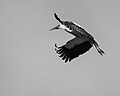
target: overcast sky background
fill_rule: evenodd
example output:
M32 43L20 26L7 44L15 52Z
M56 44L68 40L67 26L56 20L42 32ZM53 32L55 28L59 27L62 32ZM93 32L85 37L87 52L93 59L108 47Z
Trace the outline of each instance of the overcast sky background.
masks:
M0 96L120 96L120 1L118 0L0 0ZM54 45L56 42L58 46L65 44L66 40L67 41L74 37L64 31L55 31L51 32L47 30L59 24L54 18L52 13L56 12L62 20L70 20L74 21L82 26L91 34L92 34L99 43L101 48L105 51L106 55L102 56L97 52L95 48L91 48L90 51L79 57L75 59L71 62L66 64L61 60L55 52Z

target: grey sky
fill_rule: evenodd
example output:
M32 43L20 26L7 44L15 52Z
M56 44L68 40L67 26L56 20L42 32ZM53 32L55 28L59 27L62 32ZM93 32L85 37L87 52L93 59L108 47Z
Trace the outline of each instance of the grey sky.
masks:
M120 96L120 50L120 36L120 0L0 0L0 62L0 96ZM47 31L60 23L54 19L53 14L55 12L64 20L72 20L84 27L90 34L92 34L99 43L101 48L105 51L106 54L103 57L99 55L95 48L90 49L90 51L69 63L65 64L58 56L55 52L54 47L55 42L59 45L65 44L66 41L70 40L73 36L63 31L55 31L51 32Z

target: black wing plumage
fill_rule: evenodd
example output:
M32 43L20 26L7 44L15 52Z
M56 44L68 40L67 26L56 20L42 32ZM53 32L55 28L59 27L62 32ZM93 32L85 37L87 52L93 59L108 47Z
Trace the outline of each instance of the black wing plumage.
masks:
M75 38L69 41L64 45L60 47L56 47L58 46L55 44L55 49L58 54L59 54L59 58L60 57L64 60L66 61L64 62L68 62L69 60L69 62L73 59L79 56L80 55L81 55L89 50L92 46L92 44L88 41L83 40L78 38Z
M55 18L62 24L63 24L63 21L58 17L56 13L54 13Z

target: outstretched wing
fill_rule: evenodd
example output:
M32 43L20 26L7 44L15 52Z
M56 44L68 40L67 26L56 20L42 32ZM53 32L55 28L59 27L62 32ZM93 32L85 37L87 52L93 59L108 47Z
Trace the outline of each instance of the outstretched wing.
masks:
M88 41L83 40L85 39L74 37L76 38L74 38L66 43L66 44L60 47L56 47L58 46L55 44L55 48L56 52L61 56L58 57L60 57L64 60L66 61L64 62L68 62L69 60L69 62L73 59L79 56L80 55L81 55L89 50L92 46L92 44Z

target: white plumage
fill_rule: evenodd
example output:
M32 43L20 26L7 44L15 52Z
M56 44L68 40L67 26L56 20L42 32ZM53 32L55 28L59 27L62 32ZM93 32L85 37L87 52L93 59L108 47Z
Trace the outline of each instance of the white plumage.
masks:
M60 25L60 29L67 30L67 31L72 32L72 30L71 30L65 26L61 24Z

